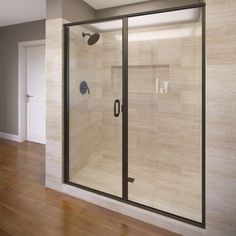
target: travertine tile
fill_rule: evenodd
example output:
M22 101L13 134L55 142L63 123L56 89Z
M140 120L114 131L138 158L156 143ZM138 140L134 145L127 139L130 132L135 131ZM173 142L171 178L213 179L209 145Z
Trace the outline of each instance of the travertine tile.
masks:
M196 220L201 222L201 72L201 56L196 52L201 51L201 39L198 35L185 38L179 38L145 42L130 42L129 57L129 175L135 178L134 184L129 184L129 191L130 199L146 205ZM101 38L96 45L89 47L81 35L86 29L79 26L71 28L70 43L70 169L71 181L102 191L121 196L121 183L122 129L121 118L113 118L113 104L115 99L121 99L122 91L121 42L114 39L117 33L109 32L101 34ZM169 81L169 90L167 95L157 94L155 90L156 77L162 82ZM91 94L82 96L79 92L79 83L85 79L90 86ZM165 27L153 29L145 29L147 33L151 31L169 29L179 29L179 36L185 25ZM164 192L159 192L160 184L170 186ZM200 24L189 24L194 33ZM130 34L144 31L140 30L130 30ZM113 183L112 188L109 183Z

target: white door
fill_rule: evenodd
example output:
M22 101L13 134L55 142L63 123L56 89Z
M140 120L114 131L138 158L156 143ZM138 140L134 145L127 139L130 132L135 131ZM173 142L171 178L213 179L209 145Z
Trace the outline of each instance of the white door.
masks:
M45 144L46 134L45 136L46 130L46 120L45 113L46 115L45 88L45 46L31 46L27 48L27 140L39 143Z

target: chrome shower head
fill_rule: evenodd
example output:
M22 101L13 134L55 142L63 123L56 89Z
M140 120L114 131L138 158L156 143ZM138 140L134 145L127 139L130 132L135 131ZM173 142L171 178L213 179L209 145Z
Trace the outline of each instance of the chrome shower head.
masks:
M88 45L91 45L89 46L96 44L100 37L101 36L97 33L91 34L93 35L86 33L82 33L82 35L83 37L88 36L89 36L88 42L87 40Z

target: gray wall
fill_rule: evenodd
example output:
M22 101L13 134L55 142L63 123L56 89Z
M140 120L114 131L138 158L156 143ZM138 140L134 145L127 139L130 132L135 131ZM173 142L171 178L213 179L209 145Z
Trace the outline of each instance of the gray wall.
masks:
M46 18L48 19L61 18L62 16L62 0L46 0Z
M42 21L37 21L4 27L0 27L0 132L3 132L16 135L18 134L18 42L45 39L45 20L40 20Z
M83 1L81 0L62 0L62 12L63 18L67 20L72 22L74 21L78 21L92 19L96 18L96 10Z
M4 126L4 115L3 111L5 110L5 81L3 76L3 63L4 59L2 50L1 46L3 41L1 31L1 27L0 30L0 133Z

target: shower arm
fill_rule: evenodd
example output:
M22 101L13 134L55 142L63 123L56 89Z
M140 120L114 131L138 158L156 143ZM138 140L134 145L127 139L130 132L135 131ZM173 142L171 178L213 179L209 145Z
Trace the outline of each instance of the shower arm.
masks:
M83 37L87 36L91 36L91 34L87 33L82 33L82 34Z

